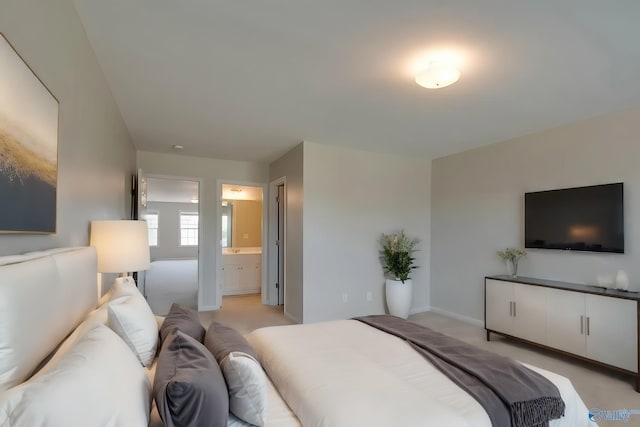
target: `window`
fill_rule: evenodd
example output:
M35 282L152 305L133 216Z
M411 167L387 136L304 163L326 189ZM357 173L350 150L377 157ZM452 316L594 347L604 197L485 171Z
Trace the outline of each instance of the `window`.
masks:
M158 218L159 216L157 212L148 212L146 215L146 219L148 230L148 234L149 246L154 247L158 245Z
M192 212L180 212L180 246L198 246L198 213Z

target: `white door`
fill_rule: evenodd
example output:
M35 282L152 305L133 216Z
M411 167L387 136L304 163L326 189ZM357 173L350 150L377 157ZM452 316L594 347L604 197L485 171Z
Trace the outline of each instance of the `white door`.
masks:
M132 200L131 207L131 219L146 220L147 210L147 181L146 177L141 169L138 169L137 174L133 178L132 184L134 188L132 192L134 200ZM142 294L146 297L146 274L145 270L140 272L134 272L134 277Z
M485 328L506 334L513 335L514 331L514 319L512 311L514 297L513 290L513 283L509 282L486 279L486 301L485 305L486 315L485 313L486 321Z
M546 319L547 345L554 348L583 356L587 355L585 350L586 330L585 303L585 294L549 288L546 291L547 308Z
M586 314L588 318L587 343L587 357L605 363L635 372L638 368L637 361L637 301L591 295L586 295Z
M542 344L546 344L546 329L544 326L546 319L546 288L537 286L530 286L516 283L514 286L514 300L513 315L515 319L515 336L534 342Z

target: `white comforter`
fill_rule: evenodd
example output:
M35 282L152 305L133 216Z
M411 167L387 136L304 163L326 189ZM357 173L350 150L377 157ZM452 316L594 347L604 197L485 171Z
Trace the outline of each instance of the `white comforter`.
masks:
M261 363L281 395L305 427L316 426L365 426L370 427L409 426L448 426L491 427L488 415L474 399L447 378L402 340L357 321L341 320L315 324L272 327L254 331L246 337L257 352ZM564 417L551 423L551 427L567 427L596 426L588 420L588 411L568 379L542 369L531 367L553 382L558 388L566 404L566 413Z

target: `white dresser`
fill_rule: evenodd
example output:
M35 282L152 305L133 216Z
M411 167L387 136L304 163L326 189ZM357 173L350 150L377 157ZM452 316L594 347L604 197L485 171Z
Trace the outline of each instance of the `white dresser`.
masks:
M638 343L640 294L576 284L523 277L492 276L485 278L485 327L488 341L492 332L550 349L588 361L634 375L636 380L636 390L640 392L639 356Z

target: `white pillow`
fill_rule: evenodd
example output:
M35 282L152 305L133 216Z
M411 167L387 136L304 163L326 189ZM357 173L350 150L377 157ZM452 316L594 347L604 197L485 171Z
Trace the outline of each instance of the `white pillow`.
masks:
M0 426L9 425L13 427L52 426L78 427L95 426L126 427L148 426L151 395L151 387L145 371L128 348L117 335L104 325L96 324L53 366L24 383L8 391L0 402Z
M130 275L125 277L118 277L113 283L110 289L100 298L99 305L101 305L111 300L119 298L123 296L128 296L136 294L141 294L135 283L134 279Z
M142 295L138 293L133 295L125 296L111 300L108 305L108 326L116 332L127 344L136 355L142 365L149 367L155 358L159 336L158 329L158 323L148 304Z
M259 363L251 356L243 352L231 352L221 361L220 366L227 384L229 395L229 408L232 413L239 418L253 425L260 426L266 426L267 404L268 397L267 392L267 384L265 374Z

